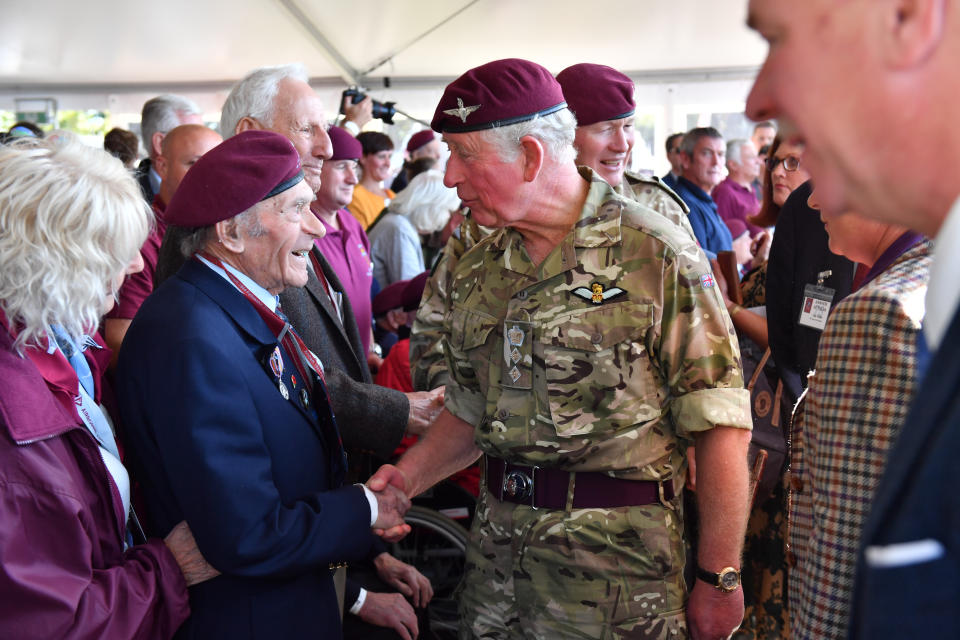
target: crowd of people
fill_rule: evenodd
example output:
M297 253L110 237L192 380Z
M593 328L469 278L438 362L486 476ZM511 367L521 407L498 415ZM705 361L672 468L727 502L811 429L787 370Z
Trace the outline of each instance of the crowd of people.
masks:
M746 104L754 135L728 140L714 127L698 127L666 138L671 171L662 178L629 171L635 137L634 81L610 66L581 62L554 75L535 62L510 57L472 68L445 87L429 127L401 142L369 129L370 101L344 98L339 126L332 126L301 64L256 68L231 88L214 131L190 99L164 94L144 104L141 127L146 158L135 168L137 140L118 128L95 150L69 135L18 122L0 143L0 636L15 638L415 638L427 631L433 584L390 551L412 528L403 520L413 498L453 475L477 498L457 602L461 637L770 639L957 638L957 542L953 421L960 373L953 354L958 290L949 284L960 218L950 104L960 43L960 16L943 0L780 3L750 0L749 22L771 45ZM394 147L406 153L400 174L389 171Z

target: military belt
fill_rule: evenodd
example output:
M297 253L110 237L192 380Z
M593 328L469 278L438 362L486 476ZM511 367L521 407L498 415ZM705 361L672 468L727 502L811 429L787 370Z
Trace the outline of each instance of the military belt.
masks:
M501 459L484 455L486 467L486 484L491 495L502 501L525 505L538 509L565 510L567 506L567 495L572 475L574 482L572 508L612 508L663 503L666 507L675 495L672 480L662 482L619 479L600 472L569 472L556 469L527 466L508 463Z

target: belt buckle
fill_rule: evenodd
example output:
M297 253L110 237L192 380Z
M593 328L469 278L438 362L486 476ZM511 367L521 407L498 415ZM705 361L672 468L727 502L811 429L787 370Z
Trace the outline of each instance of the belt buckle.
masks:
M506 494L510 500L519 503L528 499L531 507L537 509L534 502L535 490L534 492L536 472L539 467L532 467L532 476L516 468L506 473L506 466L505 465L503 480L501 486L501 494Z

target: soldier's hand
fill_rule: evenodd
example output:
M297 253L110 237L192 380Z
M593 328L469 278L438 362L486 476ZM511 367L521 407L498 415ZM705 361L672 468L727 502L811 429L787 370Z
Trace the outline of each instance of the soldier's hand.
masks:
M342 103L342 111L346 120L352 121L361 129L372 119L373 101L369 95L356 104L352 103L353 96L344 96Z
M400 593L379 593L368 591L364 603L357 615L367 623L377 626L392 628L402 638L406 640L415 640L418 635L417 617L409 602L408 603Z
M423 435L432 423L442 411L444 407L444 401L445 387L441 386L428 392L412 392L406 394L410 405L410 413L407 428L408 433L416 435Z
M371 476L366 485L370 490L375 492L384 490L389 484L395 487L405 492L408 484L405 474L392 464L384 464Z
M396 589L412 601L414 607L421 608L425 607L432 598L433 594L432 586L429 580L413 566L403 562L384 551L373 560L378 575L382 581Z
M170 532L164 540L166 546L170 549L184 576L187 586L191 586L203 582L221 574L205 560L199 550L192 533L185 521L181 521Z
M726 640L738 629L744 614L744 603L742 586L729 593L723 592L701 580L697 579L687 604L687 621L692 640Z

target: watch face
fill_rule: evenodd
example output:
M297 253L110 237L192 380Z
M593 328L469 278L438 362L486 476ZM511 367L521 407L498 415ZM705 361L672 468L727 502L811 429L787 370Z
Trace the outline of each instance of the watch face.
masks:
M720 574L719 577L720 587L725 590L732 591L736 589L740 581L740 577L737 571L732 569L728 569Z

